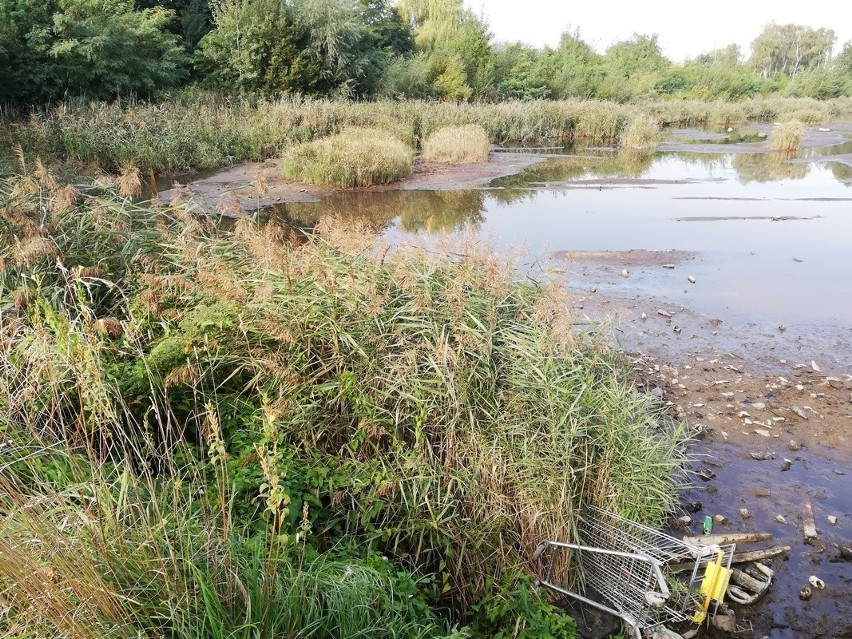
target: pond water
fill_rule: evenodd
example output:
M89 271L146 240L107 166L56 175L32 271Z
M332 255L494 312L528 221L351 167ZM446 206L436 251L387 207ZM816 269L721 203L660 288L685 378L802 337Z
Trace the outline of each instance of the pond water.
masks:
M852 168L838 163L793 163L769 154L712 154L660 153L652 155L618 154L599 149L579 155L553 157L514 176L496 180L486 189L467 191L419 191L347 192L326 197L319 203L281 205L274 213L300 226L310 226L323 215L355 216L375 224L390 241L427 244L440 235L476 235L499 250L515 254L522 246L532 262L561 273L570 287L590 287L613 294L647 295L687 305L709 315L727 314L767 322L817 321L852 325ZM672 269L660 268L669 259L662 253L658 260L598 260L594 268L588 268L582 252L627 251L687 251L691 258Z

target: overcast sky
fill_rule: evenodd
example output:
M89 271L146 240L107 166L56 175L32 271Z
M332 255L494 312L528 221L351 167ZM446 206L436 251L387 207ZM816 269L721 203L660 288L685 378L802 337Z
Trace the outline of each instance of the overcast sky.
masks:
M838 39L834 49L834 55L852 38L852 4L847 0L779 0L772 2L749 0L717 0L701 3L684 0L463 0L475 13L484 15L497 41L520 41L539 47L546 45L555 46L563 30L579 28L582 39L601 52L614 42L630 38L634 32L651 35L657 33L665 56L677 62L732 43L740 44L745 55L749 55L751 42L768 22L791 23L834 29Z

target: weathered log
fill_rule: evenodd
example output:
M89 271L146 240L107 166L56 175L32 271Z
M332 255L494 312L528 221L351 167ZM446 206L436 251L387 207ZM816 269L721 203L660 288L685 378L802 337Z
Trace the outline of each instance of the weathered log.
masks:
M721 545L735 543L747 543L771 540L773 536L771 533L731 533L725 534L694 536L683 536L683 542L699 546L704 546Z
M747 563L768 559L787 553L791 551L791 547L787 546L774 546L766 549L740 553L735 553L732 558L732 565ZM693 561L667 565L666 570L674 573L678 573L692 570L694 566Z

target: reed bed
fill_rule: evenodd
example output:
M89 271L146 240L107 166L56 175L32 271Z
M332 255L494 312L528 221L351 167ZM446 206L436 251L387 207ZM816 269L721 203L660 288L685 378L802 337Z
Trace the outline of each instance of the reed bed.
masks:
M422 158L428 161L450 164L488 163L490 148L490 140L486 131L480 125L447 126L430 135L423 143Z
M49 163L64 162L75 173L103 170L115 173L123 167L134 166L145 174L216 168L242 161L279 157L291 146L336 134L349 127L374 128L389 132L416 149L428 136L444 126L481 125L489 134L491 143L524 145L585 143L614 144L631 119L646 114L656 119L660 127L738 124L742 122L797 119L810 124L852 115L852 98L819 101L805 98L756 98L734 103L675 100L629 104L582 100L509 102L486 104L378 101L366 102L284 99L276 101L241 100L225 101L205 97L152 104L85 103L73 102L33 111L26 120L6 120L0 126L0 170L12 171L11 149L19 142L30 161L39 156Z
M285 228L243 219L230 231L219 229L191 203L136 205L112 183L79 182L70 201L50 173L25 166L28 174L0 180L0 205L9 213L3 226L0 341L0 417L7 446L2 448L0 603L29 631L79 618L83 632L57 626L65 636L245 637L300 634L293 603L316 597L329 603L322 614L303 623L364 628L363 636L439 637L446 622L530 636L573 636L572 626L534 596L516 594L537 543L544 538L569 538L579 510L591 502L649 522L662 520L675 498L684 457L682 429L662 425L650 399L634 392L615 354L574 334L560 289L520 278L514 266L475 246L427 250L383 247L364 227L326 219L312 236L296 241ZM31 533L50 543L26 544ZM439 624L431 609L445 611ZM500 604L510 594L520 603Z
M349 128L336 135L297 145L287 151L282 158L281 171L285 178L312 184L346 187L362 187L393 182L411 174L413 166L413 150L391 134L377 129Z

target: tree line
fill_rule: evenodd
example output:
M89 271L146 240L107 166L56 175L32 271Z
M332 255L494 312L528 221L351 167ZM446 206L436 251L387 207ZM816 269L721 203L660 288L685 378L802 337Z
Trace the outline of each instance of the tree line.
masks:
M665 59L655 35L636 34L598 54L577 31L566 31L556 47L535 48L522 43L495 43L484 20L464 7L460 0L153 0L0 0L0 102L35 105L76 95L98 100L126 96L152 98L192 85L226 94L325 96L364 99L376 97L437 99L458 101L581 97L622 101L672 96L696 99L734 99L768 93L826 98L852 95L852 41L846 42L833 57L836 38L832 29L769 23L755 39L747 57L736 44L703 54L681 65Z

